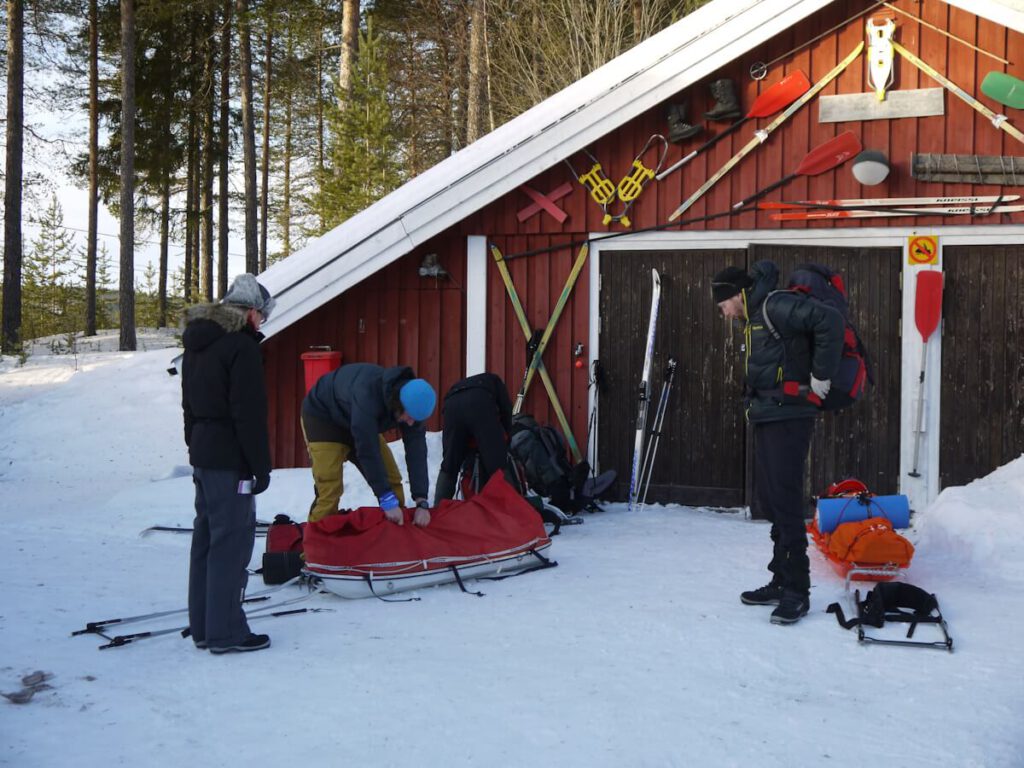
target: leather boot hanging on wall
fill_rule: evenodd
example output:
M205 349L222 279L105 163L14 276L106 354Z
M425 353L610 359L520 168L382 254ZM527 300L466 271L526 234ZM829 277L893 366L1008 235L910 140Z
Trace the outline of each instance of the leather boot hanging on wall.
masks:
M732 79L724 78L709 83L709 90L716 103L710 111L704 113L705 118L710 120L721 121L739 118L742 114L736 95L735 89Z
M686 122L687 105L684 102L679 104L670 104L666 111L666 116L668 127L668 139L674 143L678 143L699 133L703 130L703 126L690 124Z

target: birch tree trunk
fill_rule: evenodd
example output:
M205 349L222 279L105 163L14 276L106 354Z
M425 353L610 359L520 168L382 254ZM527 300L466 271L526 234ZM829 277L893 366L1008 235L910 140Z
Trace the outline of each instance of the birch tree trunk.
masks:
M470 14L470 32L468 94L466 137L466 144L472 143L487 132L486 78L485 45L486 13L485 0L472 0Z
M352 86L352 72L356 55L360 22L359 7L359 0L342 0L342 33L339 60L339 84L338 97L339 105L343 105L350 95Z

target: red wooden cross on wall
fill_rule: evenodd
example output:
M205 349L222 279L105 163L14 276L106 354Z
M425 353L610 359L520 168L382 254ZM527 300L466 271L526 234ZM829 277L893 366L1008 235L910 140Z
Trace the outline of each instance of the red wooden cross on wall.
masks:
M568 214L557 206L554 202L569 194L572 190L572 184L565 183L545 195L526 185L520 185L519 189L535 202L518 212L517 218L520 223L542 210L547 212L561 224L568 218Z

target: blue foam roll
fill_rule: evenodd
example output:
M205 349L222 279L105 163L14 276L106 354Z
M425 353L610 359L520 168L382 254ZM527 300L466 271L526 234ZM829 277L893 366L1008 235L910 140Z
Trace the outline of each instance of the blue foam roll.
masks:
M857 497L845 498L827 498L819 499L817 505L817 520L819 530L823 533L830 533L841 523L864 520L869 517L885 517L892 523L894 528L905 528L909 526L910 510L908 496L900 495L877 496L866 498L867 504L862 503Z

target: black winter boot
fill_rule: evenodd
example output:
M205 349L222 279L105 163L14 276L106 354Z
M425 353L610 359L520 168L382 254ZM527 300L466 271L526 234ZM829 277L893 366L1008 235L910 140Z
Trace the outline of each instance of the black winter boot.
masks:
M755 590L747 591L741 593L741 602L747 605L778 605L783 595L784 590L781 584L773 580L768 584Z
M722 121L741 117L742 112L736 96L735 88L732 80L725 78L710 82L709 88L711 95L716 100L716 104L710 111L703 113L708 120Z
M783 594L778 606L771 614L771 624L791 624L795 623L809 612L809 597L803 594L789 590L786 590Z
M687 105L684 103L679 104L670 104L666 112L666 117L669 130L668 135L669 140L674 143L678 143L699 133L703 130L703 126L690 124L686 122Z

